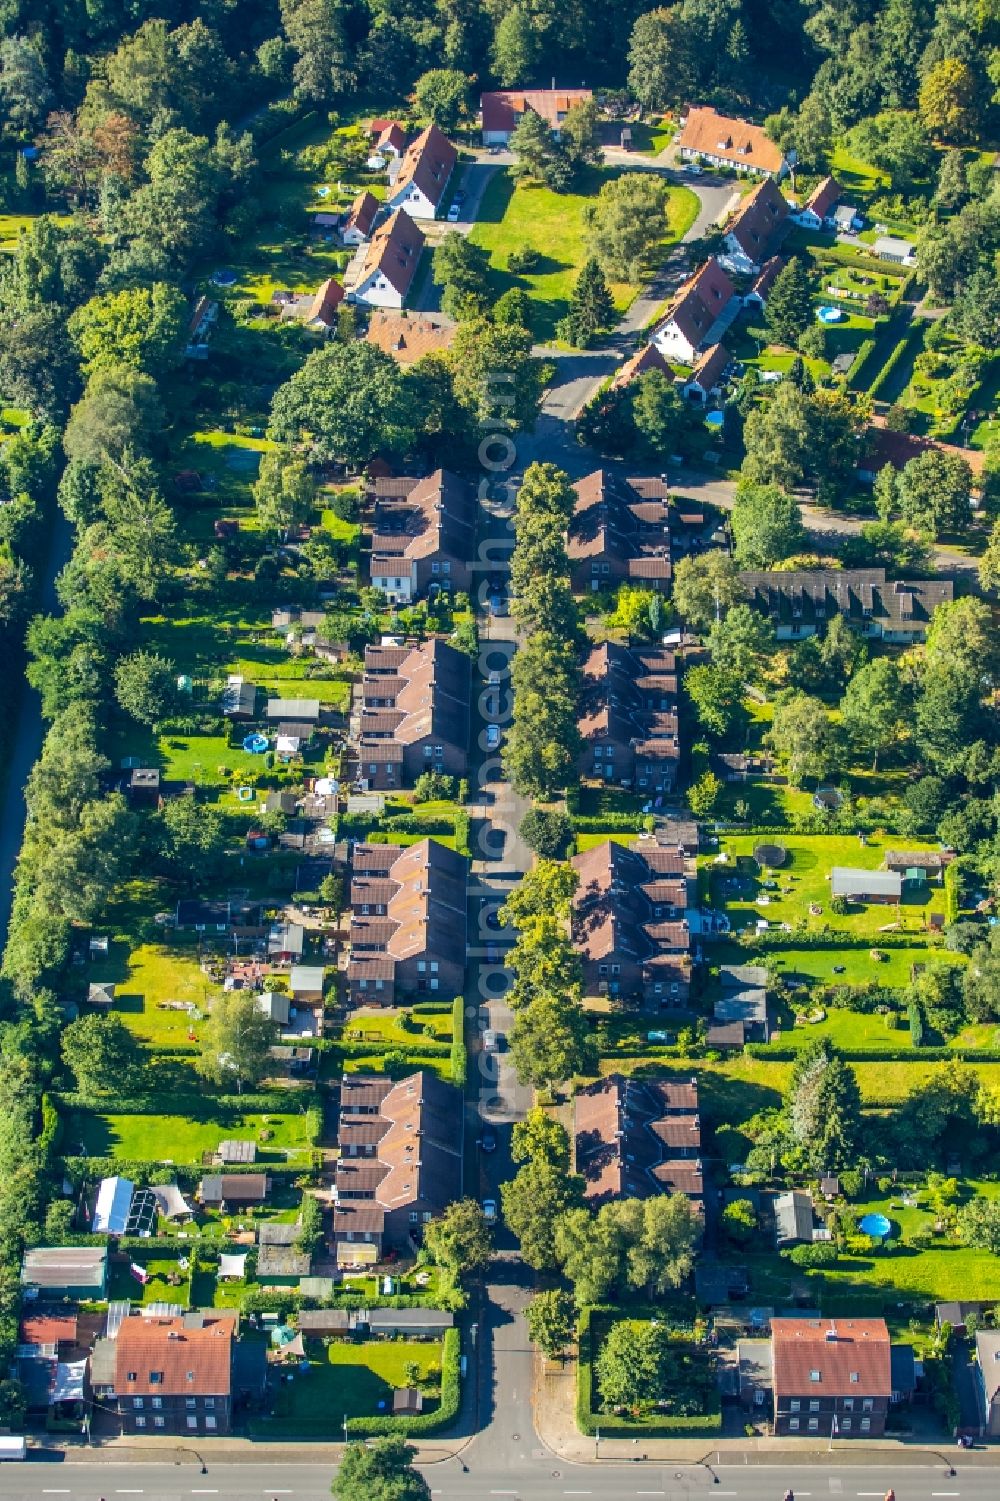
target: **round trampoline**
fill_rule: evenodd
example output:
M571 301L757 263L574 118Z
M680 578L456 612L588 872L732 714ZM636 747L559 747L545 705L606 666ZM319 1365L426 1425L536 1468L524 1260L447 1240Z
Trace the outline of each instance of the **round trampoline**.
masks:
M753 857L759 868L766 868L777 869L784 865L787 855L786 849L779 844L763 843L754 848Z
M724 413L720 410L715 410L706 414L705 421L707 425L714 429L719 429L723 426L724 420Z
M267 751L268 741L267 737L257 731L244 738L243 743L243 749L249 753L254 754L261 754Z
M875 1212L864 1215L859 1222L859 1229L864 1233L873 1237L883 1239L891 1233L891 1222L884 1214Z
M826 324L831 324L838 323L844 316L842 310L838 307L830 305L826 305L817 309L817 317L820 322Z

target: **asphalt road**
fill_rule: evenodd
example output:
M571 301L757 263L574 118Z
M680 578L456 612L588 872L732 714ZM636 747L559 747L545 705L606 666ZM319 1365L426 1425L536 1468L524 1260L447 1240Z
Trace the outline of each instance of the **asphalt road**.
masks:
M796 1501L881 1501L891 1484L899 1501L995 1501L998 1489L996 1469L961 1467L956 1477L948 1477L943 1467L891 1466L874 1453L872 1465L749 1466L655 1465L651 1464L570 1466L538 1449L529 1429L504 1434L498 1453L485 1446L485 1434L459 1459L424 1468L433 1496L452 1501L579 1501L592 1497L604 1501L780 1501L790 1486ZM302 1501L326 1501L334 1468L328 1465L211 1464L203 1476L195 1463L139 1465L31 1462L0 1467L0 1493L10 1501L51 1496L71 1501L116 1501L120 1497L144 1497L146 1501L188 1501L192 1497L219 1497L223 1501L269 1501L269 1497Z

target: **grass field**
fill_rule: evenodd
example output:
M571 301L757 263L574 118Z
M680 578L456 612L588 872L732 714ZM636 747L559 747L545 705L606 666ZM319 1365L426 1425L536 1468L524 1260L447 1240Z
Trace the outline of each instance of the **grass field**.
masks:
M115 1010L140 1040L153 1043L184 1043L192 1023L188 1012L172 1009L159 1009L159 1002L176 1001L190 1002L204 1012L211 997L217 990L202 971L197 959L195 944L165 930L161 943L141 943L130 949L125 941L113 941L107 961L93 962L87 969L88 982L111 981L119 987L115 1002Z
M190 1271L180 1268L177 1257L148 1257L140 1251L129 1258L149 1273L149 1279L144 1285L131 1274L126 1263L112 1263L109 1274L108 1293L109 1300L129 1300L134 1304L148 1304L160 1301L187 1305L189 1301Z
M131 1115L77 1111L66 1122L66 1151L77 1154L84 1150L88 1156L111 1156L124 1160L198 1163L205 1152L214 1151L222 1139L230 1138L258 1140L260 1131L271 1131L272 1138L258 1147L258 1160L285 1160L287 1154L306 1153L309 1149L305 1114L267 1115L249 1114L213 1109L211 1100L203 1095L191 1101L187 1114Z
M318 1340L307 1341L308 1371L297 1367L292 1381L279 1383L273 1418L255 1420L251 1428L255 1437L278 1431L291 1435L341 1437L343 1418L365 1417L391 1411L392 1390L406 1385L406 1366L413 1361L425 1376L431 1367L440 1372L442 1348L438 1343L402 1341L376 1341L360 1344L333 1341L325 1348ZM433 1411L438 1401L425 1396L425 1411Z
M362 1040L375 1040L388 1043L398 1043L410 1046L418 1045L425 1026L432 1029L435 1040L450 1041L452 1036L452 1021L450 1011L445 1010L433 1013L413 1014L414 1028L408 1029L401 1024L403 1019L412 1013L398 1009L370 1010L361 1009L352 1012L345 1028L345 1038L350 1038L352 1034L359 1033Z
M619 174L593 168L579 193L557 193L536 184L514 183L507 173L498 173L488 184L471 239L489 252L494 288L497 295L516 285L524 288L534 304L533 332L541 343L555 338L555 325L566 312L575 281L587 253L584 209L601 187L601 183ZM698 200L689 189L671 188L664 245L675 242L687 231L697 214ZM530 246L541 253L540 267L529 275L517 276L507 270L509 254ZM618 312L624 312L639 290L635 284L617 283L611 286Z
M723 903L735 930L751 927L760 918L776 924L804 921L812 930L825 925L850 935L871 938L876 947L879 929L891 925L909 933L923 933L926 915L930 910L943 910L943 893L936 885L905 893L900 905L852 905L849 914L840 917L831 911L829 875L834 865L876 870L882 866L887 845L899 846L899 839L880 840L870 836L864 845L851 835L783 835L775 839L788 852L784 866L769 875L778 884L775 890L765 891L756 870L735 869L735 861L751 856L761 837L729 834L720 840L720 852L730 856L727 866L712 865L714 899ZM931 844L907 841L915 849L933 849ZM810 906L817 906L821 911L810 915Z
M828 949L780 949L774 955L780 976L793 982L797 981L852 985L875 981L890 987L902 987L910 982L912 964L925 962L928 956L926 947L916 946L908 948L887 948L880 951L885 956L881 962L871 960L869 948L832 947Z

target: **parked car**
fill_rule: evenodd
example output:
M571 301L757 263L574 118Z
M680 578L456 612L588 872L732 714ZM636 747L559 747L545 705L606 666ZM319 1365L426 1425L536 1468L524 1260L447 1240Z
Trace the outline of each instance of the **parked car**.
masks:
M491 1198L484 1198L482 1205L484 1216L488 1224L494 1224L497 1219L497 1205L495 1200Z
M454 223L458 221L460 216L460 205L454 201L448 210L446 218L448 223Z
M493 1028L487 1028L482 1035L482 1044L484 1052L498 1052L499 1042L498 1034Z
M691 175L701 175L702 169L699 163L689 162L684 164L681 169L684 172Z
M648 1042L653 1043L669 1044L672 1039L672 1034L667 1031L658 1029L647 1031L646 1038Z
M496 724L489 724L486 731L487 745L488 749L495 749L499 747L500 741L500 727Z
M483 1152L490 1153L496 1151L497 1141L496 1134L492 1129L486 1128L481 1134L478 1140L478 1145Z

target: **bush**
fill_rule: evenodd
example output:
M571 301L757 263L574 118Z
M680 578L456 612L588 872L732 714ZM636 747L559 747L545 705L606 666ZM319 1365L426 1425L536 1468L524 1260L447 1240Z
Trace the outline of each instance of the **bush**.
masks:
M511 252L508 257L508 270L514 275L529 274L536 270L541 261L541 253L532 247L525 246Z
M797 1267L819 1267L832 1265L838 1261L839 1255L837 1246L832 1242L817 1242L795 1246L785 1254Z
M856 1198L861 1194L863 1187L862 1175L855 1170L846 1170L840 1174L840 1184L843 1194L850 1199Z
M911 1040L914 1049L922 1045L924 1030L921 1009L916 1001L910 1001L907 1010Z

